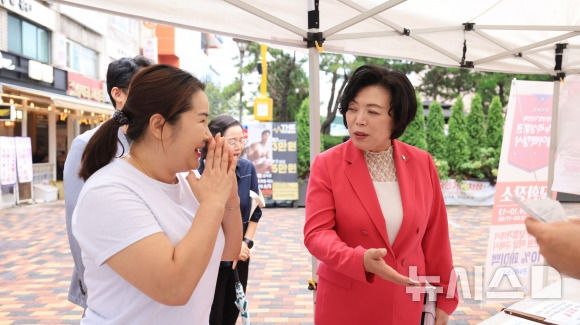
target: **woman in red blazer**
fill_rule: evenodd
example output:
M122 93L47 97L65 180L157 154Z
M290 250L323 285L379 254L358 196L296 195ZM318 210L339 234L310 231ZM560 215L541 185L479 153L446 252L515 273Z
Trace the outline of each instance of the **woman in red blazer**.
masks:
M455 281L449 237L446 211L435 166L429 154L421 150L396 140L415 116L417 106L414 88L403 73L372 66L362 66L354 72L340 99L340 109L349 132L350 140L316 156L312 164L306 200L305 246L320 262L317 273L319 277L316 297L315 324L420 324L423 302L422 288L416 285L427 281L438 288L436 316L436 324L445 324L458 303L457 291L448 292L449 281Z

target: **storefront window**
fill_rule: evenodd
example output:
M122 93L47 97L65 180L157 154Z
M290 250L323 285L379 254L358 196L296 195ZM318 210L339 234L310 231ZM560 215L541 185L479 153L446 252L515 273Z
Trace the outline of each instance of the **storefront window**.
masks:
M78 134L81 134L91 129L92 128L90 123L82 122L81 121L80 128L80 133Z
M32 153L33 159L33 163L47 163L48 161L49 136L48 127L48 115L29 111L28 116L28 133L31 139Z
M35 60L46 63L50 63L50 32L43 28L13 15L8 15L8 49L9 51L26 57Z
M22 48L22 21L12 15L8 15L8 50L15 53L21 54Z
M57 157L56 155L57 163L57 173L56 177L58 181L63 179L63 173L64 165L67 153L67 122L68 116L65 120L58 119L56 125L56 135L57 133L56 143Z

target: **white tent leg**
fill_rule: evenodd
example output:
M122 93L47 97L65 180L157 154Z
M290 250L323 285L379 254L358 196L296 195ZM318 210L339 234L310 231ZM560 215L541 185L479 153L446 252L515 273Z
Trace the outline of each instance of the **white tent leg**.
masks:
M313 162L314 158L320 151L321 144L320 137L320 102L319 53L315 47L313 48L309 48L309 103L310 111L309 109L310 132L310 161ZM318 279L316 274L318 263L317 259L312 255L312 279L316 284ZM316 291L314 290L313 298L315 303Z
M549 154L548 177L548 197L552 198L553 193L552 188L554 177L554 171L555 157L557 149L558 123L558 109L559 105L560 83L559 79L554 81L553 96L552 114L551 121L551 130L550 141Z

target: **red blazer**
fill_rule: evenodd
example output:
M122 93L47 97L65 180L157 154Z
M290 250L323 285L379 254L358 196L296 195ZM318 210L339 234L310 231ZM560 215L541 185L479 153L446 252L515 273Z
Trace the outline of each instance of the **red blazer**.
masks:
M449 314L453 312L459 302L455 289L447 299L447 287L450 280L454 282L453 267L445 205L441 192L437 171L429 154L412 146L393 140L394 158L403 207L403 221L393 245L389 244L386 225L362 151L350 140L316 156L312 164L306 199L306 217L304 229L304 242L310 253L320 261L317 273L319 277L315 313L315 324L419 324L424 295L417 301L413 301L411 293L406 293L406 288L365 272L363 262L363 254L367 248L385 248L389 251L385 258L385 262L402 274L409 275L409 266L416 266L418 275L439 276L441 282L427 279L432 285L443 287L443 293L437 295L437 306Z

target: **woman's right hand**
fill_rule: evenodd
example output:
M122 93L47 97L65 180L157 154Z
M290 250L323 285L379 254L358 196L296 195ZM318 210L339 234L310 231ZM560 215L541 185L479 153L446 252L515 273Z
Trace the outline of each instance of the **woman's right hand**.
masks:
M223 137L218 134L215 139L211 139L208 145L208 150L205 162L205 168L203 174L199 180L192 172L186 177L193 192L200 204L205 203L213 203L224 208L236 184L235 171L236 166L234 157Z
M399 273L385 262L383 258L387 253L387 250L384 248L371 248L366 250L364 254L364 267L366 272L372 273L377 275L383 279L389 281L393 282L400 285L409 286L419 286L420 283L405 276Z

